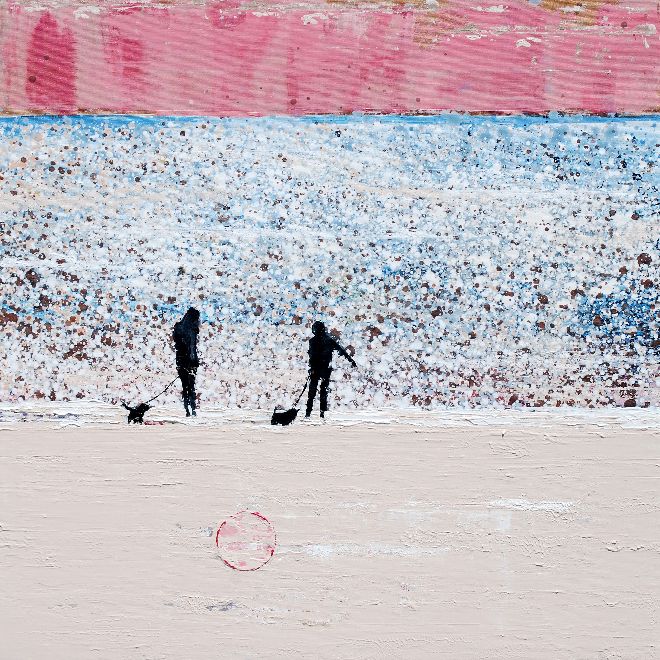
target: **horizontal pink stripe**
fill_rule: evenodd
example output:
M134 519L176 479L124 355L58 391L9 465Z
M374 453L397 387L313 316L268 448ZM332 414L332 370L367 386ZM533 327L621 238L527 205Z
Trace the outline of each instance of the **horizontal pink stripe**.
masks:
M36 12L12 6L0 8L0 104L5 112L99 112L213 115L247 115L333 113L364 111L411 113L447 110L503 113L565 111L646 113L659 110L660 58L656 4L650 0L626 2L626 6L606 3L581 15L516 1L493 7L477 1L450 0L435 11L363 11L337 4L319 5L319 10L291 10L268 16L228 9L230 3L99 10L64 8Z

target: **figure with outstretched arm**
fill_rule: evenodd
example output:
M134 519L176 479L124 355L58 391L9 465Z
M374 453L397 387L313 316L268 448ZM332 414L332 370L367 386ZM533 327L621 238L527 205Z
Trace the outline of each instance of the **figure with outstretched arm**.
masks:
M176 367L182 386L182 395L186 416L196 416L196 399L195 382L199 361L197 350L197 345L200 323L200 312L191 306L185 314L182 319L175 324L173 334L176 356Z
M328 394L332 369L332 360L333 352L337 352L345 358L355 367L356 363L346 350L327 332L324 323L317 321L312 326L313 335L309 342L309 387L306 411L306 417L310 417L317 391L320 381L320 415L323 419L328 408Z

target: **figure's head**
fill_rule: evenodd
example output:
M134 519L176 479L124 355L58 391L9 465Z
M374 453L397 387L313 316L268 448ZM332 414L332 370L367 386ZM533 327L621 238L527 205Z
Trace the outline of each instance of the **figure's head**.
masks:
M190 307L185 314L185 318L191 322L198 324L200 319L200 312L196 308Z
M325 333L326 327L324 323L320 321L315 321L312 326L311 330L314 335L323 334Z

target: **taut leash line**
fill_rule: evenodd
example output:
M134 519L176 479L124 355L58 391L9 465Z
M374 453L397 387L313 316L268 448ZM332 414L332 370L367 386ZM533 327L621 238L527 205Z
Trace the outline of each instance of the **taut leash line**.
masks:
M166 392L179 378L178 376L172 380L161 392L145 402L147 404L151 402Z
M306 390L310 380L309 374L303 388L295 402L293 406L295 408L298 404L303 395Z

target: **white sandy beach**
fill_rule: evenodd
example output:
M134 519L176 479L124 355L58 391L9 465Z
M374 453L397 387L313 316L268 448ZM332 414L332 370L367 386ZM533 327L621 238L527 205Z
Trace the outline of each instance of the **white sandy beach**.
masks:
M128 428L112 409L53 407L20 411L5 405L0 412L0 628L0 659L9 660L272 658L604 658L649 659L660 655L660 434L656 410L494 413L461 411L393 423L384 412L353 421L346 412L327 424L300 424L284 429L268 427L265 412L247 422L219 413L185 426L177 413L151 415L162 424ZM278 544L273 560L255 572L236 572L223 563L213 541L220 521L243 509L262 512L275 526Z

